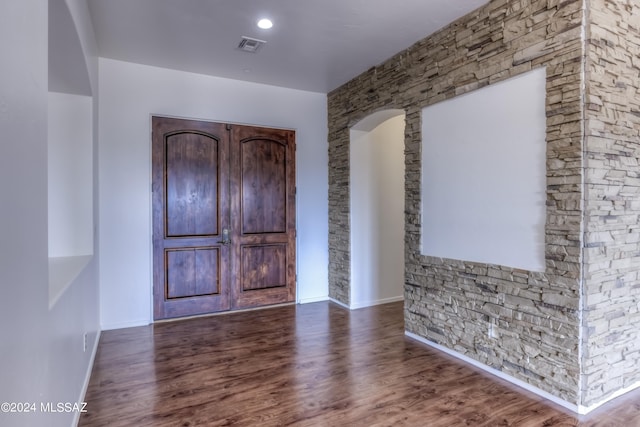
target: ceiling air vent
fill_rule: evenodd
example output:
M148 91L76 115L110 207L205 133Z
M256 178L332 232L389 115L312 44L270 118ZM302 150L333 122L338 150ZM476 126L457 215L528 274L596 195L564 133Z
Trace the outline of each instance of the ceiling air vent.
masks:
M243 51L255 53L267 42L265 41L244 36L243 35L242 39L237 48Z

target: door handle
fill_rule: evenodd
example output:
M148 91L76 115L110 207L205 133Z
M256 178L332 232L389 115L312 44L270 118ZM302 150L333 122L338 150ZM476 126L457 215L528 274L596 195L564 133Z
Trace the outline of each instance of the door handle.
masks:
M229 230L230 229L224 228L222 232L222 240L221 240L217 243L221 243L223 245L228 245L232 242L231 241L229 234Z

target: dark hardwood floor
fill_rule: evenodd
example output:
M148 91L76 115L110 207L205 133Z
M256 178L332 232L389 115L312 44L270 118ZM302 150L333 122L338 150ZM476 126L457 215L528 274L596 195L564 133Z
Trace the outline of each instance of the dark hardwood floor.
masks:
M81 417L80 426L368 426L618 426L623 427L640 426L640 391L630 393L581 418L556 405L404 336L402 302L351 311L329 302L295 305L162 323L151 326L103 332L86 398L88 412Z

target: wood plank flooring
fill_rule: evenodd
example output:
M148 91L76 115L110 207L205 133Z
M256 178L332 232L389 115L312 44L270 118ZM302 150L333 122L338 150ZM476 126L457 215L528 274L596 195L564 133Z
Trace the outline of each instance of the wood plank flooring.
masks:
M79 426L435 426L544 426L625 427L640 426L640 391L630 393L602 407L587 417L580 418L556 405L404 336L402 302L351 311L329 302L287 306L162 323L151 326L103 332L86 398L88 413L82 415Z

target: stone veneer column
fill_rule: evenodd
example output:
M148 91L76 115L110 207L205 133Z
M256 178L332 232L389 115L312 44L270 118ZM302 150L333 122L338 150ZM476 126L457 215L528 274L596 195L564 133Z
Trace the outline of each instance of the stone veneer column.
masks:
M640 2L628 0L589 0L587 35L585 136L585 235L583 321L584 327L582 367L582 405L590 406L620 390L640 383L640 120Z

